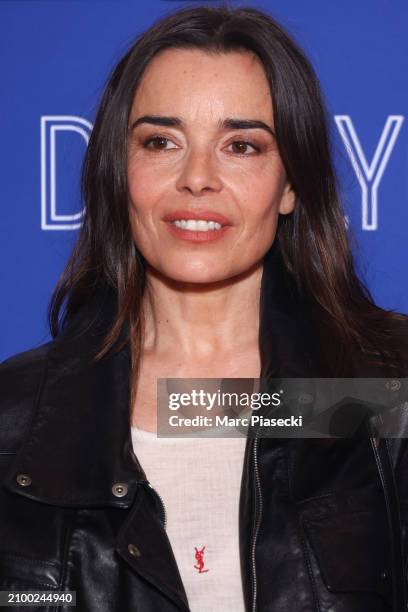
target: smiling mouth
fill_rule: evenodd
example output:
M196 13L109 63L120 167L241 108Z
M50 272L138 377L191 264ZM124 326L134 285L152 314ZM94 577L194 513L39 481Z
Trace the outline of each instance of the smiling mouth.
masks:
M232 225L228 223L222 223L223 219L215 220L210 217L207 219L192 219L188 218L166 219L166 225L171 234L177 239L191 243L203 244L210 243L216 243L224 237L231 229Z
M179 228L184 230L204 232L220 230L223 226L219 223L215 221L211 221L190 219L182 219L180 220L176 220L171 222L171 224Z

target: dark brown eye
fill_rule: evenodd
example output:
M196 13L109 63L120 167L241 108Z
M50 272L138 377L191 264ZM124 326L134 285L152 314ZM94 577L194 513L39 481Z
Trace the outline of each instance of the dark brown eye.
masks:
M162 150L166 149L166 146L169 140L163 137L158 136L156 137L151 138L147 139L144 143L144 146L151 149Z
M168 138L160 135L152 136L146 138L143 142L143 147L151 151L158 152L163 152L179 148L174 142Z
M248 142L242 141L236 141L231 144L234 153L241 154L251 153L252 152L247 149L251 148L253 153L253 151L257 152L260 150L256 146Z

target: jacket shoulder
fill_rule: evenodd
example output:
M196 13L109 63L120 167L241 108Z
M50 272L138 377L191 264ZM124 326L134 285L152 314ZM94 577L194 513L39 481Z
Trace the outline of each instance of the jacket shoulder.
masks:
M49 351L54 341L50 341L39 346L11 356L4 361L0 363L0 453L15 453L22 439L30 424L35 405L35 401L41 385Z

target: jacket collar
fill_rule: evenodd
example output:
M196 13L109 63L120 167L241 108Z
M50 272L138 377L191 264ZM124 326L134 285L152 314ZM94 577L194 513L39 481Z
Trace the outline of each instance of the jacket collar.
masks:
M112 350L96 364L91 363L90 354L98 345L114 315L115 299L113 294L104 293L71 321L61 334L51 345L46 361L43 381L36 401L34 416L30 429L4 483L9 490L39 501L60 506L79 507L111 506L126 507L131 505L138 481L145 479L145 475L132 450L129 419L129 393L130 351L129 344L116 353ZM117 488L113 489L118 484L126 484L128 493L119 498ZM18 475L30 476L31 484L24 486L18 483Z
M46 363L43 381L36 401L34 417L23 444L9 471L4 484L11 491L48 504L71 507L98 507L102 506L129 507L132 503L138 482L147 478L133 452L130 427L129 410L130 395L129 382L131 362L129 342L119 351L112 350L96 364L92 364L89 357L98 345L112 322L116 307L116 295L109 291L98 294L96 299L80 311L51 345ZM278 376L286 369L286 376L305 375L308 363L305 351L304 335L299 326L299 321L289 299L290 295L276 251L272 249L265 258L261 290L259 342L263 377ZM119 498L114 488L117 483L127 485L127 494ZM27 487L19 483L19 475L28 475L32 481ZM128 326L122 332L126 337Z

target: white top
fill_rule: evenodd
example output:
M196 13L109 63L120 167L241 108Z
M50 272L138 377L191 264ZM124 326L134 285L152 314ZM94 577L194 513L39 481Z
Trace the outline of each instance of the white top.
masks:
M200 438L159 438L153 433L131 428L134 451L150 483L163 500L167 518L166 529L186 592L191 612L212 612L219 610L245 611L242 589L239 550L239 498L246 437Z

